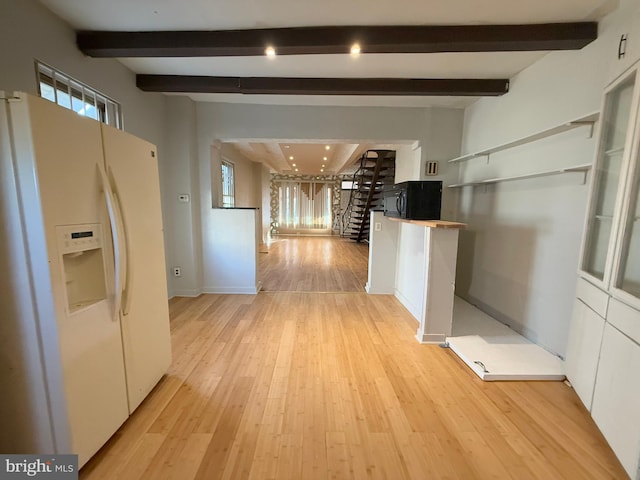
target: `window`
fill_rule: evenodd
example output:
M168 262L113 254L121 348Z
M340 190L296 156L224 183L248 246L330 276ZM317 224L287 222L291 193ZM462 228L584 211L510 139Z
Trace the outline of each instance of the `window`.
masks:
M221 168L222 170L222 207L235 207L234 179L234 166L232 163L223 160Z
M290 233L290 231L307 230L327 230L331 228L332 222L332 183L326 182L302 181L282 181L278 183L279 223L279 233Z
M121 108L120 104L82 83L40 62L36 62L36 68L38 83L39 95L59 105L72 110L81 115L95 119L116 128L122 129Z

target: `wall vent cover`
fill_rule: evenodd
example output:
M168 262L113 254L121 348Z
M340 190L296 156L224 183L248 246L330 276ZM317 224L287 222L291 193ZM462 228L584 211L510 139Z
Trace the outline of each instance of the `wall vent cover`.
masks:
M426 164L425 171L425 175L428 176L436 176L438 173L438 166L439 162L437 161L427 161Z

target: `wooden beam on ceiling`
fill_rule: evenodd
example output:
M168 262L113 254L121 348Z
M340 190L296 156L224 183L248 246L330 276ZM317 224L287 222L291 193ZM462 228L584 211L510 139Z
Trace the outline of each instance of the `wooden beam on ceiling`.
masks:
M92 57L204 57L227 56L264 56L266 46L274 46L278 55L349 54L351 45L358 42L362 53L417 53L529 51L573 50L582 48L597 38L597 22L592 22L510 25L412 26L335 26L209 31L156 31L134 32L106 31L83 31L77 33L77 44L81 51Z
M509 91L509 79L416 79L394 78L292 78L270 77L223 77L138 74L136 78L136 84L141 90L151 92L265 94L298 95L365 95L414 96L501 96Z

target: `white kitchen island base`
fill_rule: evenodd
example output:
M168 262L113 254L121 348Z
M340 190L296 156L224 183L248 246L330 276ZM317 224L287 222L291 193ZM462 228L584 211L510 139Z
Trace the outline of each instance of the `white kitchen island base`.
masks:
M499 322L459 297L455 297L453 317L453 327L452 336L447 338L448 345L480 378L486 381L509 380L561 380L565 379L563 363L559 358L523 337L507 326Z

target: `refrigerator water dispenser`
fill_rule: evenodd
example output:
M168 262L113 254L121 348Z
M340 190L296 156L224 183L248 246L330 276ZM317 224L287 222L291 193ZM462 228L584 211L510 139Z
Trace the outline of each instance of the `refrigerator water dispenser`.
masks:
M83 224L79 225L56 226L59 253L61 254L67 305L70 314L107 299L101 224Z

